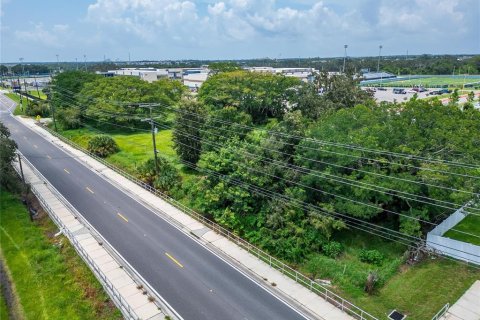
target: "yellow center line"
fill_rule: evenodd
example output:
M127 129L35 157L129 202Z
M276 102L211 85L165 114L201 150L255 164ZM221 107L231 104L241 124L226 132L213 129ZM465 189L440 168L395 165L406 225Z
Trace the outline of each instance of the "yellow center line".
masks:
M128 219L118 212L117 211L118 216L124 220L124 221L128 222Z
M64 167L64 171L69 174L71 173L66 169Z
M86 187L86 190L93 194L95 193L88 187Z
M53 158L51 156L47 155L47 158L51 160Z
M185 267L180 263L172 256L169 253L165 252L165 255L169 258L180 267L183 268Z

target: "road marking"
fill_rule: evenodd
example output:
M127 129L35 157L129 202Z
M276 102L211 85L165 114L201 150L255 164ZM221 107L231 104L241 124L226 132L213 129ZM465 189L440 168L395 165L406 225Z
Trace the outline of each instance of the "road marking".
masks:
M33 146L34 148L38 148L38 146L34 144Z
M128 222L128 219L118 212L117 211L118 216L124 220L124 221Z
M165 255L169 258L180 267L183 268L185 267L180 263L172 256L169 253L165 252Z
M66 169L64 167L64 171L69 174L71 173Z
M53 158L51 156L47 155L47 158L51 160Z
M86 187L86 190L93 194L95 193L88 187Z

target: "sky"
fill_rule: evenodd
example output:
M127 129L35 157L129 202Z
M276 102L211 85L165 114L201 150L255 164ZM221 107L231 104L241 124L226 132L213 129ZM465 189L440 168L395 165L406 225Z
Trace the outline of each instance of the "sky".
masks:
M347 56L375 56L379 54L379 45L382 45L382 55L426 54L480 54L480 0L301 0L203 0L199 1L149 0L1 0L0 14L1 62L18 62L21 57L26 62L56 61L57 57L61 61L83 61L85 56L87 61L116 60L137 60L222 59L323 57L344 56L344 44L348 44Z

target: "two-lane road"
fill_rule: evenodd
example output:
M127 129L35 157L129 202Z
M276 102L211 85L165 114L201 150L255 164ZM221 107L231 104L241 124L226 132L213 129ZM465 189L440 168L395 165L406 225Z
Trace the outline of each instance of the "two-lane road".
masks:
M201 320L224 320L267 319L284 320L306 319L300 313L205 248L200 244L162 219L73 158L68 154L25 126L6 112L1 112L0 119L11 131L12 137L17 143L19 149L28 159L96 229L184 319ZM7 110L10 106L3 97L0 102Z

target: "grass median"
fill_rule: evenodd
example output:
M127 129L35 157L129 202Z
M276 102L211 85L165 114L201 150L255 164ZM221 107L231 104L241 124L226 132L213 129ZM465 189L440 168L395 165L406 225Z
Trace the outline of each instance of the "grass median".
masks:
M26 208L17 196L0 189L0 247L4 257L4 261L10 272L15 288L15 295L24 312L26 319L122 319L121 314L105 292L100 284L64 236L54 237L57 229L51 220L45 214L41 214L34 222L30 222Z

